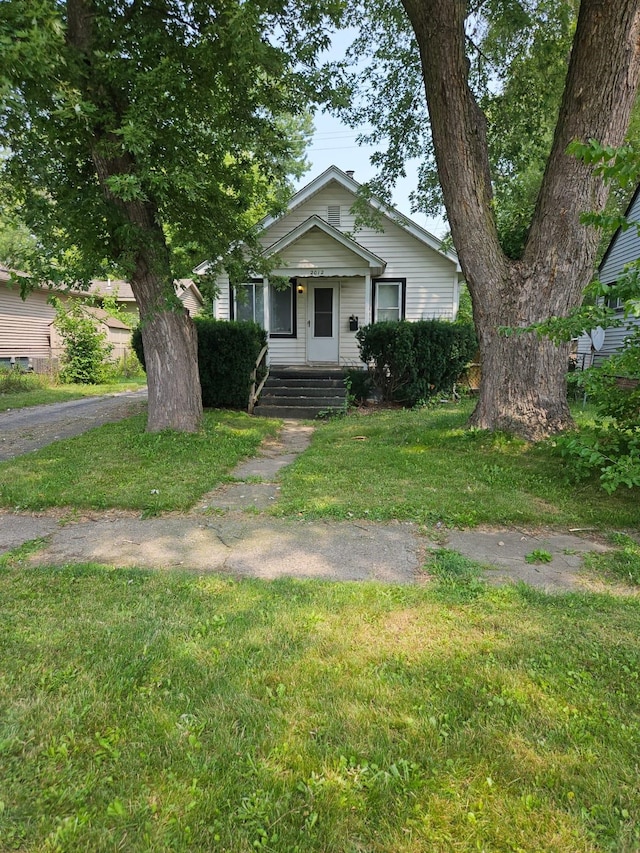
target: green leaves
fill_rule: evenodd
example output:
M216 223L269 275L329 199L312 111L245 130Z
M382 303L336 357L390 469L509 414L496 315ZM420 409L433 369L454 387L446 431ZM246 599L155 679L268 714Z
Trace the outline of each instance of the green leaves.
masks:
M258 218L278 208L289 187L289 175L302 169L309 102L331 95L331 90L315 91L315 72L300 63L300 50L309 64L326 44L328 23L340 15L341 4L328 0L299 11L295 4L274 0L246 3L235 0L217 6L198 0L186 6L174 0L161 4L87 0L88 16L74 16L73 4L42 0L0 4L0 145L9 152L0 172L0 185L7 207L15 211L41 243L33 272L39 279L85 281L115 267L123 276L131 276L137 252L149 243L143 229L132 227L125 208L128 203L149 204L159 225L171 235L171 252L188 245L199 260L224 256Z

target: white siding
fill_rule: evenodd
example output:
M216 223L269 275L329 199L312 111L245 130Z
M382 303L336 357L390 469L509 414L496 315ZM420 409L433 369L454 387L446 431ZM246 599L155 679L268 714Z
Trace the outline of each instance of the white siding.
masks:
M365 263L361 257L317 228L313 228L298 240L279 253L280 261L279 266L293 268L314 268L328 266L335 267L340 265L362 267Z
M353 315L359 318L360 327L366 324L364 316L365 312L365 296L364 292L365 282L362 276L341 280L340 313L340 363L346 366L362 367L355 332L349 330L349 317Z
M407 280L406 307L406 319L411 320L440 318L445 319L454 319L457 287L457 276L453 263L415 237L399 224L381 215L380 222L385 231L364 226L352 235L358 243L386 261L386 267L381 277L388 278L401 277ZM354 216L348 212L356 197L337 183L331 183L305 202L274 223L261 238L264 246L270 246L314 214L326 220L328 204L340 203L342 231L353 231L355 224ZM327 238L329 251L334 251L338 248L336 243ZM326 254L320 263L329 266L329 259Z
M230 306L229 301L230 297L229 284L229 279L226 274L222 274L217 281L219 288L219 294L215 300L213 308L214 318L222 320L230 320Z
M296 227L306 221L311 215L316 215L327 222L329 205L339 204L341 209L341 225L340 230L344 232L352 232L355 226L355 219L350 209L355 200L355 196L347 190L335 183L331 183L302 204L297 206L289 213L276 221L261 237L261 241L265 247L272 245L283 237ZM356 240L360 241L357 235L354 235Z

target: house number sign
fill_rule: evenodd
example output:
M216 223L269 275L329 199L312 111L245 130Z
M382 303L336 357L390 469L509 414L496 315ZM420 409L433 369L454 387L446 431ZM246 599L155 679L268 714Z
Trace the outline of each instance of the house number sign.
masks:
M324 274L324 269L311 269L309 272L312 277L316 277L323 276Z

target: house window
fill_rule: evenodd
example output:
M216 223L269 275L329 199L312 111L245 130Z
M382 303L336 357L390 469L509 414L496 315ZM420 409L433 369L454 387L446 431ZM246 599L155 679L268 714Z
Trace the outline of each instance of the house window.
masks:
M234 318L239 321L253 321L264 327L264 287L262 279L239 284L234 287Z
M405 318L405 305L406 279L373 279L373 321L397 321Z
M607 307L616 311L622 312L624 309L624 301L622 298L615 296L610 296L605 298L605 303Z
M270 337L296 337L295 280L291 279L287 287L283 289L270 285L270 301L269 305L270 313Z
M341 224L341 210L340 205L328 205L327 212L327 220L328 224L336 228L340 228Z

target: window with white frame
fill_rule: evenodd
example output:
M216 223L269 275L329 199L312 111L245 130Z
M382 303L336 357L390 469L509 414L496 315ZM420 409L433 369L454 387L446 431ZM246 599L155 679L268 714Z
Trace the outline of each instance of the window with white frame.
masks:
M398 321L404 318L405 311L404 300L405 302L406 279L373 279L373 321Z
M296 337L295 298L295 281L291 280L285 288L277 287L271 283L269 288L270 296L269 308L270 334L273 337Z
M235 286L234 291L234 319L241 321L253 321L264 327L264 284L261 278L254 281L242 283Z
M605 298L605 303L607 307L614 310L621 313L624 309L624 301L621 297L615 296L609 296ZM615 282L614 285L618 285L618 282Z

